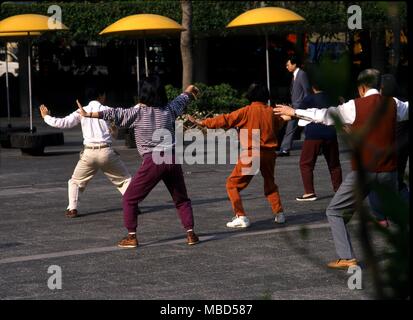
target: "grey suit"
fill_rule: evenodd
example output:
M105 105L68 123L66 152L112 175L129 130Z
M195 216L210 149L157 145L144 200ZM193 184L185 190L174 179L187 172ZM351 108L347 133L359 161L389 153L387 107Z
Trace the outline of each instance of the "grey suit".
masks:
M309 94L311 90L307 75L302 69L299 69L296 76L296 79L293 78L290 89L292 105L294 109L298 109L303 99ZM280 147L281 151L289 151L292 147L294 132L296 131L298 120L292 120L288 122L286 129L285 134Z

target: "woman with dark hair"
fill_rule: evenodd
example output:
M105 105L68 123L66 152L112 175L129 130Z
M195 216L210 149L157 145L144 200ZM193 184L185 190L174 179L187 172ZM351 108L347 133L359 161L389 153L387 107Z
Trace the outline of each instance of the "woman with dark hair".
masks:
M137 149L143 159L142 164L132 179L126 192L123 197L124 224L128 231L128 235L118 243L118 247L127 248L137 247L138 243L136 235L137 223L137 210L139 203L143 201L153 188L162 180L165 184L172 197L184 228L187 232L187 245L197 244L199 240L193 230L194 224L191 202L188 197L181 165L176 163L174 149L175 141L174 124L177 117L182 114L185 108L191 100L196 97L198 90L194 85L188 86L185 91L168 104L165 89L158 76L150 76L142 81L140 91L139 102L135 107L127 109L113 108L100 112L85 112L78 101L80 115L86 117L97 118L114 121L116 125L123 127L130 127L134 129ZM172 141L158 139L157 130L165 130L172 136ZM159 163L157 155L165 156L163 162Z
M246 188L256 173L250 170L253 166L254 161L257 161L261 173L264 179L264 192L272 208L276 223L284 223L285 219L279 193L278 188L274 180L274 173L276 154L275 150L278 145L277 134L283 123L283 120L289 120L289 117L285 117L273 116L272 107L267 105L269 94L267 87L260 83L256 82L251 84L246 95L250 104L231 113L220 115L216 117L203 120L198 120L190 116L189 120L201 126L214 129L219 128L229 129L237 127L241 130L248 130L248 139L243 140L241 134L241 143L242 149L246 150L247 156L242 151L236 165L233 171L227 180L226 186L228 195L232 204L234 215L233 220L227 223L227 227L232 228L247 228L250 224L243 207L240 195L240 191ZM259 140L259 153L254 150L258 147L253 144L252 131L258 129L260 133ZM251 152L252 156L248 156Z

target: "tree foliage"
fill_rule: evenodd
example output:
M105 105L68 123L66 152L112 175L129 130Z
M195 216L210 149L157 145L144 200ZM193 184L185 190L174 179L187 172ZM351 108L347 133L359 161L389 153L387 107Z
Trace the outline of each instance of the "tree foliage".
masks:
M267 6L285 7L294 11L306 18L304 23L282 25L270 28L272 32L278 33L295 32L308 32L329 33L341 31L348 31L347 24L348 15L347 8L353 4L358 4L362 10L363 28L374 29L389 24L389 2L358 2L338 1L324 2L310 1L223 1L193 0L193 32L195 37L202 37L211 35L224 36L232 32L239 32L225 29L226 25L238 15L250 9L260 7L263 2ZM179 0L139 0L135 1L112 1L90 2L57 2L62 8L63 22L71 29L67 36L74 40L94 40L99 37L98 33L108 25L125 16L142 13L150 13L163 15L180 22L182 15ZM0 6L0 19L17 14L30 13L36 13L46 15L48 7L56 2L46 2L27 4L18 4L7 1ZM407 7L406 2L392 2L399 6L401 24L407 24Z

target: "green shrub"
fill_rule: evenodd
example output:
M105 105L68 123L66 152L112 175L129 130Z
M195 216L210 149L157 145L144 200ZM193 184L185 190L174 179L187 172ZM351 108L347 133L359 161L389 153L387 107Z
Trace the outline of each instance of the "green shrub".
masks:
M227 113L247 105L249 101L243 97L239 92L228 84L221 84L212 86L208 86L202 83L194 83L200 90L200 94L198 99L191 102L187 109L187 113L193 114L210 112L217 113ZM181 93L181 90L170 85L166 85L166 89L168 100L171 100Z

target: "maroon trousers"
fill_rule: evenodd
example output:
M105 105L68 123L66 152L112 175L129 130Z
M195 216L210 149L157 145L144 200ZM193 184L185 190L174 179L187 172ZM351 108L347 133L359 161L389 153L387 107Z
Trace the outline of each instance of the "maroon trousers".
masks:
M342 181L342 172L339 157L339 152L337 139L330 140L304 140L300 160L300 169L305 192L305 194L315 194L314 185L314 177L313 173L317 158L321 152L324 156L328 166L334 191L337 191Z
M123 203L124 225L129 232L135 232L137 227L137 208L139 203L144 200L153 188L162 180L166 186L171 195L183 226L187 230L192 229L194 225L192 208L190 199L188 197L185 183L181 165L175 163L175 159L169 164L155 164L152 158L152 154L148 153L143 156L143 161L140 167L130 183L127 190L123 196Z

